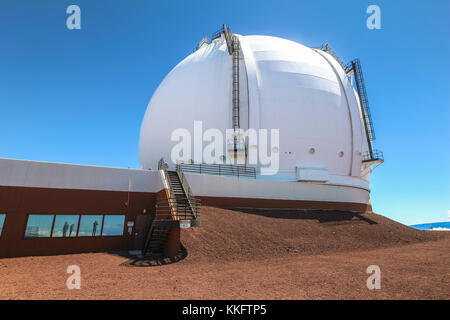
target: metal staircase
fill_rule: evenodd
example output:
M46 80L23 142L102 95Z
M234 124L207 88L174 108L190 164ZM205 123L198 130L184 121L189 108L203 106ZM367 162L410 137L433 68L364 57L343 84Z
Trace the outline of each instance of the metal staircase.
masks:
M368 101L362 70L359 59L354 59L356 60L351 61L351 67L353 71L356 85L359 97L360 103L362 107L361 110L364 122L367 140L369 145L369 152L372 158L373 157L372 142L375 138L375 134Z
M148 237L146 242L146 246L143 251L143 255L149 254L160 256L164 254L164 250L167 243L170 232L170 227L159 227L152 224L149 231L150 237Z
M232 126L234 130L234 140L233 144L234 152L237 152L240 148L241 145L238 140L238 134L240 126L240 96L239 87L240 53L241 49L239 39L236 35L233 34L230 27L224 24L220 30L216 32L212 35L212 39L217 39L223 35L227 45L228 52L232 57Z
M375 140L375 133L366 90L360 60L356 58L347 64L334 52L328 44L323 44L319 49L328 53L333 56L345 71L348 76L354 76L360 104L361 108L360 108L364 125L366 137L368 145L368 151L363 154L362 162L367 163L384 162L384 160L382 152L378 150L374 150L372 141Z
M161 158L158 167L166 184L167 189L165 198L157 199L155 218L153 220L149 228L142 253L144 255L149 254L158 256L163 255L168 242L170 233L172 228L187 227L196 227L201 225L198 219L200 210L200 200L194 197L188 184L181 167L177 167L177 171L168 171L166 163Z

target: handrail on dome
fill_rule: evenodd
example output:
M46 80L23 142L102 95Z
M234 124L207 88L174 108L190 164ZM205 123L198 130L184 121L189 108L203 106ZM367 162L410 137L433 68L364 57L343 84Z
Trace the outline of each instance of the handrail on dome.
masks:
M371 154L369 151L365 151L362 155L362 161L363 163L376 162L383 163L384 161L384 155L382 151L378 150L373 150L373 151Z
M364 124L369 151L368 151L370 160L364 161L362 162L367 162L380 160L375 153L372 146L372 141L375 140L375 135L373 123L366 90L361 65L359 59L355 59L346 64L333 50L329 44L326 43L316 49L319 49L332 55L345 71L347 76L354 76L360 104L360 108Z
M369 106L367 94L363 77L361 65L359 59L355 59L349 63L354 73L355 80L361 104L363 108L363 116L365 121L368 138L371 141L375 140L375 134L373 126L373 123Z
M223 24L220 29L216 31L211 35L211 39L214 40L221 37L221 35L225 33L225 32L232 33L231 28L230 26L225 26L227 25Z
M345 71L347 75L350 75L352 71L352 67L351 63L345 63L331 47L328 43L325 43L316 49L318 49L328 53L333 56L336 60L341 66Z
M192 163L191 163L179 162L176 166L186 173L203 174L223 176L230 176L250 178L256 179L256 170L254 167L250 167L243 165L219 164Z
M196 47L194 51L194 52L201 48L204 44L209 44L211 43L211 39L207 37L203 37L199 42Z
M229 54L231 55L237 51L239 50L239 41L236 36L232 33L231 27L224 24L223 24L221 29L220 29L212 34L211 39L212 40L214 40L220 38L223 34L226 41Z

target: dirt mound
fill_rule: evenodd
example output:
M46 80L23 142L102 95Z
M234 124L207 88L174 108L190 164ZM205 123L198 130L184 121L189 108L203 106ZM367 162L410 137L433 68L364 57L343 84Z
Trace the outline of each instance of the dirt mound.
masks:
M0 259L0 299L251 299L449 299L450 232L433 232L417 231L378 215L335 212L256 210L228 210L202 207L202 227L182 230L182 241L187 250L187 256L176 263L162 259L158 266L150 265L138 260L131 268L127 253L96 253ZM82 290L67 290L66 283L69 276L66 271L69 265L79 265L82 275ZM382 271L381 290L367 290L367 266L377 264Z
M361 214L346 212L300 210L224 209L204 206L201 215L202 227L183 230L181 234L181 241L188 251L188 255L192 255L199 259L204 258L211 258L225 260L247 257L252 260L257 257L280 256L288 254L301 255L311 255L360 250L375 249L439 239L447 235L441 232L420 231L401 224L377 214Z

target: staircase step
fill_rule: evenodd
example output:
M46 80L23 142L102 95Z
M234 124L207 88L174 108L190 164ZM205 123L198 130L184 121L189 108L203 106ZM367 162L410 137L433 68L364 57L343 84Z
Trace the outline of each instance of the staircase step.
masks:
M156 238L163 239L168 237L168 234L154 234L153 233L152 238Z
M192 214L193 214L189 199L185 192L184 188L176 171L167 171L167 179L170 186L173 198L171 201L177 206L170 206L170 202L157 208L156 213L160 215L158 220L161 220L163 215L169 219L173 219L171 216L171 210L175 209L180 218L180 219L193 220ZM145 252L143 252L143 255L148 254L162 254L166 245L170 235L171 227L167 227L166 224L159 224L155 223L152 228L152 233L147 236L151 237L147 239ZM164 201L165 199L161 198L157 201ZM176 225L177 221L171 221Z

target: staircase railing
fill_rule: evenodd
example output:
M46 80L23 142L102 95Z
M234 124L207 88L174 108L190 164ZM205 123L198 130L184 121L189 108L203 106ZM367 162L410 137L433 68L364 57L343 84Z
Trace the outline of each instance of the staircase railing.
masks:
M186 173L208 174L212 175L227 176L232 176L250 178L256 178L256 170L254 167L250 167L238 165L224 164L214 164L192 163L181 163L177 165Z
M174 191L170 182L170 179L168 173L168 164L163 160L165 159L161 158L158 163L158 170L161 170L163 174L164 178L167 183L167 187L169 190L169 195L168 200L172 200L176 202L176 199Z
M186 178L182 168L180 164L176 164L176 171L181 184L189 204L191 205L192 211L194 215L195 220L198 214L198 210L200 206L200 200L195 198L189 185Z
M159 221L164 220L192 220L196 219L201 215L199 214L201 203L199 199L192 199L188 202L176 202L164 199L158 199L157 202L155 220ZM175 211L176 213L175 215L171 212Z
M331 48L328 44L323 44L319 49L328 53L334 57L345 71L347 75L354 75L354 77L359 98L361 107L361 111L365 129L367 141L369 149L370 161L377 160L375 157L372 145L372 141L375 140L375 134L369 104L362 71L360 60L356 59L346 64Z
M149 247L150 241L152 237L155 226L154 224L154 220L153 220L147 233L147 234L144 245L142 252L143 256L144 255L147 253Z
M375 161L384 162L384 155L382 151L378 150L373 150L372 153L368 151L362 153L362 162L365 163Z
M369 140L371 141L375 140L375 133L374 131L368 99L363 77L362 70L359 59L356 59L351 62L352 68L354 71L355 80L361 103L363 111L364 120L365 122Z
M193 197L191 190L183 173L180 168L177 168L177 174L182 186L187 199L187 201L177 201L168 172L168 166L162 157L158 163L158 170L161 170L163 177L166 182L166 186L169 190L169 194L166 199L157 199L156 208L156 212L153 220L150 225L144 245L143 254L145 255L149 249L153 234L158 222L166 220L193 220L198 218L201 204L200 205L200 200Z

